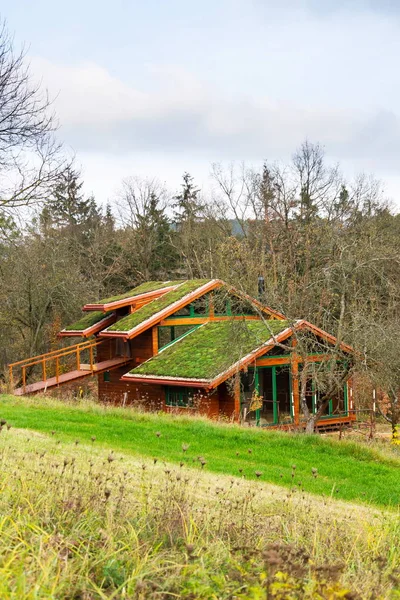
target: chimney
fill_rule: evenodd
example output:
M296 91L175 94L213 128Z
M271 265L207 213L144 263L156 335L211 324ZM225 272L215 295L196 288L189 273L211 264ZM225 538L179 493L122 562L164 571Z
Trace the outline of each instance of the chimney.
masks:
M265 290L265 283L264 278L263 276L259 276L258 279L258 294L259 300L262 300L264 296Z

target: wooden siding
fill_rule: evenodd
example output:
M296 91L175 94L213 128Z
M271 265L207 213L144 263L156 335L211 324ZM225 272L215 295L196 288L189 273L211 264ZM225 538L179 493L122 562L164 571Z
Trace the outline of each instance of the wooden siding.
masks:
M117 349L126 355L130 356L130 360L123 367L109 371L107 379L102 373L98 378L98 396L100 402L109 402L120 405L124 404L127 405L137 404L143 388L143 384L130 383L125 381L121 381L121 377L136 366L153 356L152 331L148 329L132 341L127 342L111 338L105 339L103 343L98 348L98 360L106 360L111 356L116 356ZM157 386L160 390L162 386Z

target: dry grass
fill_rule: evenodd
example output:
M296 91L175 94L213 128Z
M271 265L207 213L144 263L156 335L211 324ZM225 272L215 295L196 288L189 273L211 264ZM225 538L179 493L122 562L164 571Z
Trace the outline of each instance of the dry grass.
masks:
M399 547L399 518L395 513L308 495L294 476L291 490L254 481L206 473L207 464L199 471L188 467L188 448L183 444L181 465L165 463L161 460L140 459L98 448L95 440L89 445L61 442L56 432L51 436L3 427L0 437L1 484L0 505L0 599L62 598L66 599L223 598L394 598L398 584Z

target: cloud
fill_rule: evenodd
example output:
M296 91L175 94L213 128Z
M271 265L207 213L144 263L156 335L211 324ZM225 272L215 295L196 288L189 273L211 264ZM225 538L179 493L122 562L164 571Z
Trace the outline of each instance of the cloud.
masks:
M293 102L281 103L268 97L226 97L181 69L171 67L163 68L152 68L154 82L151 91L142 91L114 77L105 69L93 63L85 63L75 66L54 64L44 58L32 61L35 74L41 73L44 83L56 97L55 107L60 119L63 134L76 149L87 151L122 153L153 149L158 150L200 153L210 152L210 160L216 155L233 158L263 156L274 151L281 153L293 148L306 137L337 147L348 144L362 137L361 132L371 128L376 117L351 110L339 109L333 106L309 107L300 106Z
M210 163L214 161L243 160L259 164L263 159L287 161L305 138L324 144L329 158L339 161L350 176L362 171L371 172L389 182L388 193L397 196L400 185L397 175L400 156L400 124L398 115L392 110L382 108L358 110L353 108L343 109L321 103L315 106L303 106L298 102L279 102L269 96L225 96L178 67L149 67L153 80L150 89L143 90L127 84L96 64L60 65L41 59L32 60L33 73L41 76L55 100L55 107L62 125L60 135L77 152L78 164L81 159L87 187L102 201L113 196L122 178L130 174L156 174L176 187L183 170L188 169L205 184Z

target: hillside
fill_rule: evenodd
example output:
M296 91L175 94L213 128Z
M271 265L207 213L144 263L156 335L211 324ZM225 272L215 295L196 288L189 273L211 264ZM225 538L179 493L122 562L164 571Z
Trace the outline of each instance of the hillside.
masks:
M382 453L375 448L353 442L262 430L241 428L236 426L217 424L205 419L197 419L159 414L142 413L128 409L105 408L93 403L67 404L52 400L33 398L19 398L3 395L1 399L0 416L16 427L34 430L48 434L54 431L58 439L67 442L88 443L94 435L97 445L120 452L177 463L181 462L184 454L185 463L192 468L205 470L209 472L261 480L290 488L295 485L308 492L368 504L398 508L400 495L400 452ZM182 452L182 444L190 446L186 452Z
M394 598L400 554L397 541L399 533L398 515L392 512L307 494L296 484L290 490L258 481L210 473L208 463L202 468L192 469L193 448L179 449L182 465L106 449L97 440L88 442L94 427L85 417L127 421L139 427L158 424L162 433L153 437L159 441L170 432L166 418L149 420L75 409L59 410L58 431L53 434L3 427L0 437L1 482L0 597L5 599L70 598L86 600L167 598L232 599L289 598L293 599ZM45 409L19 406L8 398L2 408L21 410L21 422L29 412L43 419ZM72 440L72 423L82 424L79 444ZM173 420L175 428L191 425L186 422ZM255 454L260 450L251 434L245 441L252 440ZM63 424L69 427L69 433L60 433ZM178 439L170 437L168 445L172 446ZM254 466L243 457L248 469ZM233 431L238 441L241 432ZM49 427L51 410L47 407ZM112 442L118 448L118 436Z

